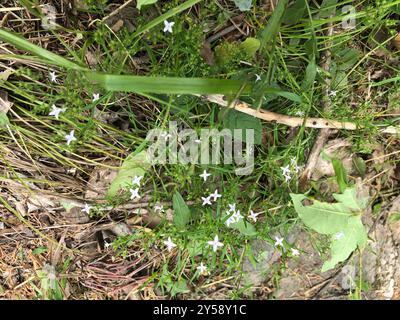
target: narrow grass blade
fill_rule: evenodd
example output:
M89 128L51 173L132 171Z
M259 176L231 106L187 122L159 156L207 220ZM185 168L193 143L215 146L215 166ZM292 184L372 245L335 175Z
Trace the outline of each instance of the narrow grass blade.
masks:
M87 70L87 69L79 65L60 56L38 46L29 42L29 41L20 36L2 29L0 29L0 39L13 45L18 48L22 50L27 51L48 61L53 64L70 69L74 69Z
M235 94L243 88L242 93L250 93L252 87L239 80L216 79L196 78L155 77L134 76L126 75L112 75L96 73L88 73L87 75L90 80L110 91L118 91L142 93L175 94Z
M267 24L261 32L259 38L261 42L261 48L265 48L266 45L275 38L279 30L283 16L285 12L286 6L288 4L288 0L280 0L277 5L272 15Z
M164 21L185 10L202 1L203 0L189 0L178 6L174 8L173 8L160 16L154 19L147 24L137 30L132 36L133 38L142 34L146 32Z

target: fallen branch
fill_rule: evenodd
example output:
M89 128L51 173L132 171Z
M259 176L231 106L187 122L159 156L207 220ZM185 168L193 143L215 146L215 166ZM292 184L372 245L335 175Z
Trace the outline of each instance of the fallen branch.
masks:
M269 111L253 109L250 105L244 102L236 100L229 104L225 99L223 95L208 95L203 97L208 101L215 103L223 107L231 108L263 120L270 122L274 122L292 127L304 126L310 128L329 129L333 129L356 130L362 128L351 122L344 122L321 118L303 118L284 115ZM381 130L379 132L390 134L400 134L400 129L395 127L388 127Z

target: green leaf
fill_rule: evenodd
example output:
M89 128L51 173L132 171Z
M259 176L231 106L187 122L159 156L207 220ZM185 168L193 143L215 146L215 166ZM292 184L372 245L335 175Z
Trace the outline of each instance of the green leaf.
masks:
M235 223L230 224L230 226L228 227L235 229L245 236L253 237L257 235L259 235L258 234L254 226L248 222L243 219L241 219L241 220Z
M7 114L4 112L0 112L0 128L4 128L8 125L10 124Z
M254 226L250 223L244 219L240 219L238 222L230 223L228 227L229 228L239 231L242 234L246 236L253 237L258 235L258 234ZM229 218L230 214L226 214L228 215L225 215L224 220L225 221Z
M242 89L243 94L251 92L252 87L241 80L218 79L196 78L159 77L154 77L123 75L115 75L95 73L87 73L88 79L110 91L118 91L142 93L176 94L226 94L235 95Z
M323 0L323 1L320 8L319 14L319 18L323 19L324 18L329 18L327 17L335 15L336 5L338 1L338 0Z
M176 192L173 196L173 207L174 211L173 222L177 227L182 228L183 228L190 222L191 218L191 213L189 208L185 202L183 198L179 192Z
M260 47L260 42L258 39L250 37L248 37L247 39L240 44L240 47L248 56L253 57L259 49Z
M49 63L68 68L82 70L87 69L79 65L60 56L38 46L29 42L29 41L24 38L20 36L2 29L0 29L0 39L11 44L20 49L26 51L33 53L35 55L44 59Z
M351 68L359 61L360 57L360 53L357 49L351 48L346 48L342 50L334 53L334 60L337 66L337 70L340 71L345 71L350 69Z
M338 263L347 259L352 252L358 247L364 246L367 240L367 234L361 220L361 215L366 207L368 199L358 197L355 187L345 189L343 194L333 194L333 197L339 202L335 203L326 203L315 200L313 204L308 206L304 206L302 201L308 198L302 194L290 194L296 211L304 224L319 233L327 235L332 235L331 250L331 259L324 264L323 268L323 272L333 268ZM342 235L339 238L338 234Z
M317 66L315 56L313 56L310 61L306 69L306 73L305 78L302 84L302 90L308 90L313 84L315 80L317 72Z
M137 0L137 9L139 9L140 10L142 6L156 3L159 0Z
M285 14L283 18L283 22L286 24L290 25L294 25L298 23L303 16L306 11L307 5L306 0L296 0L296 2L287 9Z
M335 173L337 182L338 182L340 192L344 192L348 185L348 179L346 170L343 165L341 161L335 158L333 160L332 158L332 163Z
M237 129L242 129L242 141L246 141L246 129L254 129L254 144L261 144L262 136L262 124L260 119L254 117L235 110L229 109L224 109L220 111L223 116L223 121L225 128L232 130Z
M252 5L252 0L234 0L234 1L236 5L239 9L241 11L247 11L251 9Z
M48 251L48 248L46 247L40 246L42 247L39 247L33 250L32 253L34 255L39 255L43 253Z
M109 197L116 197L121 189L127 189L132 179L136 176L144 176L144 175L150 166L147 156L147 152L144 150L138 153L135 152L129 155L124 161L116 177L112 182L108 190L107 195Z
M286 6L288 2L288 0L280 0L277 5L268 22L261 32L259 37L261 42L262 47L264 48L273 40L274 40L279 30L283 16L285 12Z
M364 160L360 157L357 157L353 158L353 164L358 173L363 177L365 176L366 170L366 164Z
M367 242L367 234L363 225L359 217L351 217L348 222L347 226L340 232L344 235L340 238L333 237L331 244L331 259L327 261L323 264L321 272L324 272L334 268L337 264L341 262L346 260L351 254L355 250L359 247L363 247Z

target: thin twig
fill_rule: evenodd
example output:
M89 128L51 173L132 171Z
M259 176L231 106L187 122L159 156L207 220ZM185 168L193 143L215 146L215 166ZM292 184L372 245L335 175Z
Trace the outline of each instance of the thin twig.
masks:
M361 128L352 122L340 121L333 120L322 118L305 118L289 116L269 111L253 109L249 104L237 100L230 103L230 104L225 100L223 95L208 95L203 97L208 101L215 103L223 107L231 108L263 120L283 124L292 127L304 126L309 128L332 129L357 130ZM395 134L400 134L400 130L394 127L388 127L381 130L382 133Z

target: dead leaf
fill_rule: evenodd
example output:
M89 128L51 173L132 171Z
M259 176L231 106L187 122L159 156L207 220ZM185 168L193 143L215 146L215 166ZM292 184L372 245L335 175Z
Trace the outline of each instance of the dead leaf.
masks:
M333 157L341 161L344 167L349 174L353 171L353 166L352 155L350 149L351 143L344 139L335 139L329 141L325 146L319 157L314 170L310 178L315 181L319 180L322 177L331 177L335 176L335 172L331 161L322 158L323 152L330 157Z
M211 46L209 42L205 42L200 50L200 54L205 61L208 65L212 66L215 64L214 55L213 50L212 52Z

